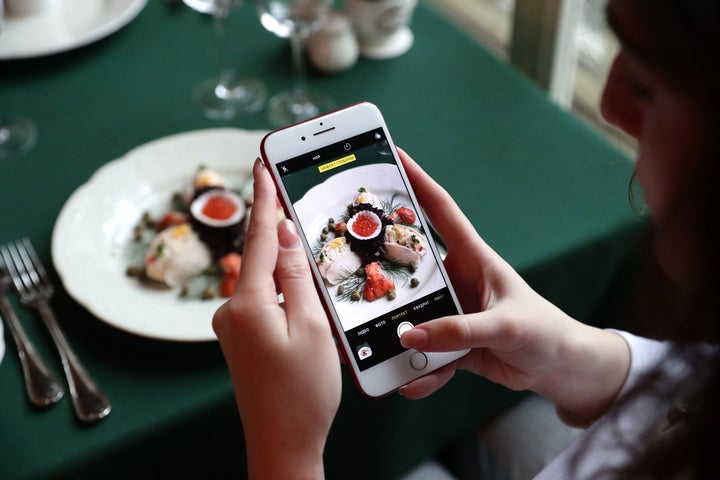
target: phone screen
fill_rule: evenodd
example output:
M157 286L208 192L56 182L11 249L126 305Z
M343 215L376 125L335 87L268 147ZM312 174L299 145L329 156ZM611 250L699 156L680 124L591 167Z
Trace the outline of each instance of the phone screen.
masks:
M430 249L430 233L422 221L395 160L384 129L380 127L293 158L277 163L277 170L299 223L300 232L306 239L323 281L322 285L331 301L329 307L334 310L361 372L405 351L398 339L405 330L431 319L459 313L436 256Z

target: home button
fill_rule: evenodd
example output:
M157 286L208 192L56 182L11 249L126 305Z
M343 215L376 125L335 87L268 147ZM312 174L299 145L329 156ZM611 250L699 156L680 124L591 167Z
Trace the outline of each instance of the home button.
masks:
M422 370L426 367L428 363L428 359L425 353L421 352L414 352L410 357L410 364L414 370Z

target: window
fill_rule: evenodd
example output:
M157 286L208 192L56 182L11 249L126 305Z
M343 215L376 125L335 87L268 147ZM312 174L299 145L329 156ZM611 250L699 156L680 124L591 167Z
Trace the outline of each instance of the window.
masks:
M568 108L603 133L630 156L634 156L636 149L634 140L608 125L601 119L598 107L606 76L617 48L614 38L605 23L605 7L607 0L516 0L497 0L429 0L439 9L500 58L511 61L546 88L553 99L563 107ZM549 43L538 40L543 35L551 35L556 38L555 47L544 51L538 51L538 45Z

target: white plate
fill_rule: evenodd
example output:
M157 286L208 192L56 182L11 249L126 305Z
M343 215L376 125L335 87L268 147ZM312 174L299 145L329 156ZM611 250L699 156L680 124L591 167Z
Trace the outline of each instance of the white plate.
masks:
M128 250L132 243L133 230L144 211L159 214L168 208L172 194L187 186L198 166L204 165L217 171L227 178L232 186L239 186L250 181L252 164L259 154L260 141L266 132L231 129L211 129L180 134L160 139L138 147L119 159L105 165L71 195L62 209L55 225L52 238L52 256L55 267L68 293L101 320L125 331L152 338L177 341L206 341L216 339L210 324L213 314L222 301L218 299L207 301L180 298L176 289L164 290L151 289L125 274L128 263Z
M48 6L38 12L21 15L6 16L0 37L0 60L27 58L57 53L86 45L113 33L135 18L145 5L148 0L52 0Z
M299 221L311 244L314 239L318 239L329 218L339 219L347 210L346 206L354 201L360 187L364 187L369 192L374 194L382 201L390 199L393 194L398 194L394 202L410 208L411 202L397 167L391 164L375 164L353 168L332 176L320 184L310 189L295 205ZM413 276L420 280L419 287L411 288L408 283L396 285L396 298L390 301L383 298L370 302L363 300L356 302L338 300L333 297L333 304L343 323L345 330L349 330L433 292L445 286L442 276L432 259L432 253L428 252L423 258ZM334 287L329 288L333 293Z

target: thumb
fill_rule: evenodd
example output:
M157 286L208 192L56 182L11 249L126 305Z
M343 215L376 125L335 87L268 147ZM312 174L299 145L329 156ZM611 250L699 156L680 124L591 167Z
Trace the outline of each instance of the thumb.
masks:
M471 348L492 348L499 345L506 345L508 341L515 337L509 325L501 320L491 311L445 317L423 323L403 334L400 340L403 347L424 351L444 352L461 350Z
M276 281L280 290L283 294L287 311L300 313L314 311L318 297L313 281L306 253L301 243L295 226L291 220L285 219L278 223L278 237L279 247L275 273ZM303 319L307 315L300 315Z

